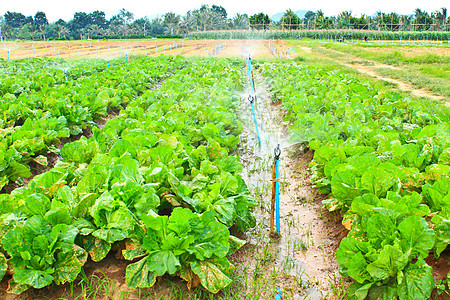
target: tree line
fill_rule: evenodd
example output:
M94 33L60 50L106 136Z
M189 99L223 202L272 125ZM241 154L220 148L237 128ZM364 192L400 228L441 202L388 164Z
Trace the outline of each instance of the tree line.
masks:
M412 15L401 15L394 12L389 13L379 12L374 16L362 15L358 17L353 16L351 11L344 11L336 16L325 16L321 10L315 11L308 11L303 18L299 17L289 8L278 22L271 20L267 14L261 13L250 16L246 14L236 14L233 18L228 18L228 13L222 6L214 5L203 5L198 9L190 10L183 16L170 12L153 19L147 17L135 19L134 14L126 9L122 9L108 20L104 12L98 10L90 13L82 12L76 12L71 20L65 21L61 19L52 23L48 22L45 12L39 11L33 16L26 16L19 12L13 12L7 11L0 19L0 27L2 39L19 39L36 40L59 39L63 40L119 37L152 37L164 35L182 35L190 32L199 31L238 29L266 30L271 29L289 30L308 29L360 29L397 31L404 30L414 31L437 30L450 30L450 19L447 15L447 9L443 8L430 13L418 8Z
M272 28L297 30L295 29L359 29L374 30L397 31L450 31L450 18L447 14L447 8L442 8L433 12L429 13L418 8L410 15L402 15L394 12L386 13L379 11L374 16L362 15L358 17L353 16L351 11L344 11L336 16L325 16L322 10L314 11L308 11L303 18L299 18L292 10L287 10L278 24L263 25L265 29ZM261 29L261 23L254 22L257 29Z

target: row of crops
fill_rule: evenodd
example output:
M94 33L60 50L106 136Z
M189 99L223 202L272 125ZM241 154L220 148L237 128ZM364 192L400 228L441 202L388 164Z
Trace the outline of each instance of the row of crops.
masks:
M296 30L290 31L268 30L234 30L232 31L223 31L195 32L189 33L188 38L195 39L271 39L296 39L300 38L323 39L338 39L344 35L351 35L351 39L356 39L363 40L365 36L372 40L399 40L408 41L423 40L444 42L448 43L450 36L450 32L402 32L380 31L346 30Z
M94 125L99 117L106 116L108 111L118 109L146 91L152 84L176 69L182 67L183 61L169 58L159 59L137 59L124 69L125 60L114 60L109 63L103 60L94 60L68 65L64 60L55 60L43 59L12 62L0 61L0 125L1 131L0 154L0 189L12 182L22 183L23 179L31 176L30 163L46 166L48 162L45 154L49 151L58 152L56 145L60 144L61 139L82 133L84 129Z
M16 63L3 63L9 71L20 70L16 76L24 78L3 91L3 98L16 98L16 103L22 103L20 113L6 117L4 108L4 132L18 132L29 122L36 124L65 117L60 130L66 135L79 133L75 126L84 127L111 108L118 107L120 114L100 128L92 125L93 136L65 144L60 151L61 158L52 169L34 177L25 187L18 188L9 194L0 194L0 279L7 274L13 274L9 282L9 292L20 293L31 287L37 288L74 281L89 257L93 262L102 261L119 244L124 259L131 261L126 270L126 282L131 287L151 287L159 276L166 274L181 276L191 288L199 283L213 294L230 284L232 266L226 257L241 247L244 242L230 234L229 228L233 226L245 231L256 223L251 213L255 204L240 174L242 169L239 159L229 154L236 149L242 127L235 114L240 98L236 91L242 90L241 74L242 62L237 60L193 60L160 57L131 59L130 63L108 68L88 61L78 67L79 72L85 67L89 71L85 74L69 69L69 79L65 80L63 71L58 72L53 60L26 60ZM13 141L5 148L31 158L38 153L24 153ZM68 122L72 113L83 109L85 117L73 123ZM172 73L157 89L152 89L156 80ZM48 149L57 144L56 138L41 146ZM59 102L70 108L67 114L58 115L63 108ZM33 67L36 77L27 77L26 72L33 73ZM26 159L18 162L26 168ZM28 141L39 140L31 137ZM6 136L2 140L12 140Z
M431 268L425 260L430 254L438 258L449 245L450 235L450 111L439 104L409 99L397 93L381 89L367 82L331 69L321 69L290 63L265 63L260 66L263 75L268 78L274 98L281 100L287 112L286 119L292 122L290 129L292 143L302 142L315 152L311 163L312 181L321 192L331 196L322 202L331 211L340 211L343 215L343 224L351 229L347 237L343 239L337 252L340 273L355 279L348 292L348 299L401 299L427 299L435 286Z

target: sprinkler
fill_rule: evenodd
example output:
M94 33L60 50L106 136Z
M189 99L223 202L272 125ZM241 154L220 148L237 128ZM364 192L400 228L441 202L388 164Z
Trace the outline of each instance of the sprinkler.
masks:
M272 171L272 191L271 214L271 231L270 233L273 238L280 238L280 219L279 196L279 158L281 154L280 144L274 149L274 157ZM276 224L276 231L273 230ZM277 219L274 222L274 216Z

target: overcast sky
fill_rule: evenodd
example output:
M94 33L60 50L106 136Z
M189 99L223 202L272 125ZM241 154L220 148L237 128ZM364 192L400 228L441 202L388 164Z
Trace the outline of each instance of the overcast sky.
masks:
M262 11L270 16L276 13L284 11L289 8L295 11L300 10L310 10L314 11L322 9L326 16L336 15L343 10L351 10L356 17L363 13L371 15L378 11L389 12L393 11L402 14L412 14L417 7L430 12L445 7L450 8L449 0L379 0L375 1L353 0L316 0L312 1L278 0L267 1L219 0L214 1L198 0L130 0L122 1L100 0L74 0L70 1L42 0L2 0L0 7L1 16L7 11L20 12L27 16L34 15L38 11L44 11L49 21L53 22L61 18L67 21L73 18L74 12L89 12L100 10L105 12L107 19L116 14L122 8L129 10L138 18L146 16L153 17L171 11L182 15L191 9L197 9L203 4L214 4L223 6L227 10L229 18L237 13L255 14Z

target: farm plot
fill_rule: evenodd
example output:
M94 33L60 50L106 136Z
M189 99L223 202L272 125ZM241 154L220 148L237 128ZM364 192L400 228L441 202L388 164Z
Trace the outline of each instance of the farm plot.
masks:
M212 47L208 40L166 52L198 56L190 59L165 57L131 57L108 61L94 60L70 64L71 69L64 74L65 62L57 60L37 60L5 62L5 82L16 71L24 83L19 87L8 84L8 94L20 100L37 98L40 93L63 90L66 101L74 99L69 90L103 99L100 113L94 113L86 100L89 117L67 129L74 139L54 139L40 155L42 160L56 147L59 158L47 171L34 177L22 187L4 191L0 196L2 241L0 258L3 276L1 297L7 297L6 290L37 299L50 289L58 297L91 296L99 291L98 298L152 299L161 297L203 299L266 299L281 295L282 299L321 298L375 299L380 298L427 299L433 291L448 294L448 265L450 170L449 110L438 103L405 96L327 65L329 58L316 65L314 50L294 60L258 61L254 66L257 85L256 120L263 143L258 145L248 99L250 92L242 59L198 58L200 53ZM275 145L280 143L284 156L280 181L282 238L274 241L269 237L270 189L270 166ZM227 48L217 56L243 56L274 57L264 41L253 42L227 41ZM26 82L34 67L49 70L43 78L59 78L43 87ZM19 114L21 122L5 116L4 129L24 126L25 117L54 113L49 105L38 113ZM121 97L99 97L103 83ZM92 280L100 285L91 292L76 287ZM109 282L109 267L112 263L116 273ZM41 101L25 102L27 107L40 105ZM29 96L16 96L15 88ZM84 83L87 90L78 89ZM27 168L26 158L21 164Z
M130 101L117 118L109 121L101 128L93 128L93 136L65 144L61 151L61 160L50 170L33 178L26 187L16 189L11 194L1 194L2 232L1 276L8 276L10 292L20 293L32 287L39 289L54 283L61 284L75 280L86 260L101 261L109 253L113 244L122 243L124 258L133 262L127 266L126 281L130 287L151 287L159 276L166 274L178 275L187 280L190 288L200 284L206 289L214 293L230 284L231 266L226 257L242 246L243 241L230 235L229 228L233 225L244 231L255 224L252 213L253 200L239 174L242 168L237 158L228 154L237 146L242 125L236 120L235 110L239 99L235 94L242 86L240 71L242 62L225 60L198 60L187 63L184 68L165 81L159 89L145 91L138 97ZM152 68L145 61L155 61L144 57L140 69ZM168 58L160 58L162 64Z
M58 145L65 139L85 133L98 125L94 122L114 111L118 111L147 90L155 83L183 65L184 60L166 57L157 59L134 59L127 65L124 60L78 62L70 64L63 61L56 61L45 59L32 59L14 62L2 62L2 70L0 74L1 87L0 91L1 101L0 111L1 115L1 136L0 149L2 165L0 172L0 188L9 189L23 184L26 179L33 175L30 169L31 165L42 169L48 166L47 152L59 153ZM13 186L7 186L10 182Z
M47 57L71 59L93 58L112 59L120 57L139 55L154 56L158 56L162 54L176 56L176 55L193 56L206 56L206 50L209 50L219 43L223 43L227 40L202 40L198 41L194 40L168 39L151 39L149 40L112 40L104 41L100 40L84 41L64 41L42 42L38 41L34 42L5 42L0 49L0 58L14 60L18 59L31 58Z
M350 299L380 298L427 299L435 286L435 280L446 280L448 269L441 278L433 278L433 270L428 263L444 254L449 242L450 231L448 227L450 168L447 158L449 149L449 110L436 103L416 101L376 87L368 83L332 70L301 66L295 63L285 64L262 64L262 74L268 78L275 99L281 100L287 112L286 119L293 123L290 128L290 142L303 144L315 151L310 166L312 173L311 181L323 193L331 195L322 203L331 211L340 211L343 215L343 223L350 231L347 237L342 240L336 255L341 274L352 277L355 281L350 287L347 296Z

